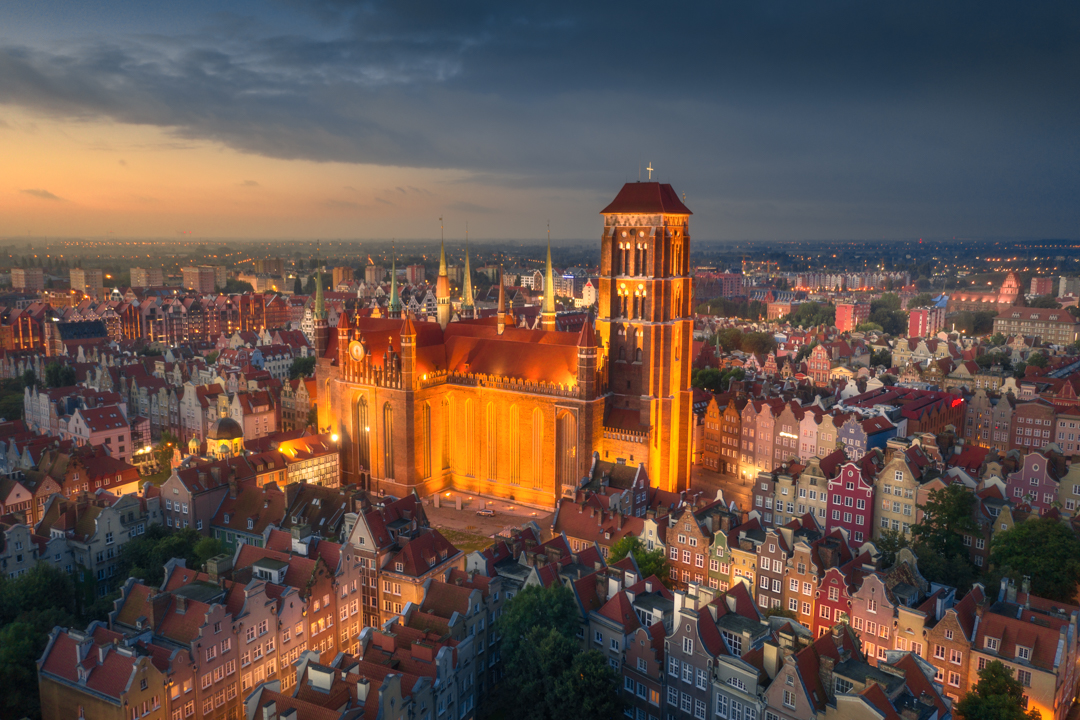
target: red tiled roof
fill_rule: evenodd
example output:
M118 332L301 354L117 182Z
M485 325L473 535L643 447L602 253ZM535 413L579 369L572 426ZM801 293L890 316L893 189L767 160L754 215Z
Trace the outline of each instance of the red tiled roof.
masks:
M679 197L670 184L664 184L657 182L638 182L636 183L626 183L611 203L601 211L601 214L632 213L641 213L654 214L659 213L688 215L692 214Z

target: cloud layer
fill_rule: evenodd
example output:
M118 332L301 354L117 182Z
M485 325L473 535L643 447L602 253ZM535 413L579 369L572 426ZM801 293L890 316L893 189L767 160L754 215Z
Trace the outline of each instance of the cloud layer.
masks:
M588 203L606 196L650 160L663 180L688 193L710 236L725 237L730 226L744 229L743 236L827 236L927 234L1074 235L1080 216L1076 118L1080 107L1080 9L1076 3L918 2L888 5L853 2L655 3L613 2L298 2L256 5L251 16L206 14L200 32L97 33L69 44L0 42L0 101L67 118L96 117L167 128L180 139L209 139L248 153L280 158L468 171L476 184L585 192ZM479 213L503 211L463 198L459 208ZM392 193L374 201L394 203Z

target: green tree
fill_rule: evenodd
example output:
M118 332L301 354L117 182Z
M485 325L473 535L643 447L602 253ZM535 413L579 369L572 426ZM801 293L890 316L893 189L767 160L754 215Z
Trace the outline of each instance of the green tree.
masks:
M235 294L250 293L254 292L254 288L250 283L233 278L228 278L225 285L224 292L228 294Z
M1032 353L1027 359L1027 365L1039 368L1045 368L1048 363L1047 357L1041 353Z
M995 347L1004 345L1008 341L1004 334L1000 332L995 332L989 339L990 345Z
M1037 297L1032 300L1027 302L1027 306L1032 308L1055 309L1060 308L1060 305L1054 295L1050 294Z
M214 350L207 354L205 359L207 365L211 365L215 363L218 358L220 354L218 350Z
M53 362L46 366L45 371L45 382L47 387L51 388L70 387L76 384L76 373L73 367L61 364L57 362Z
M894 293L885 293L878 298L871 301L870 308L871 314L883 309L893 311L901 309L901 302L899 296Z
M24 413L24 399L21 393L19 394L7 394L0 398L0 418L10 421L22 418Z
M657 548L651 551L647 549L642 541L637 536L627 535L612 546L609 557L609 564L620 561L628 555L632 555L643 578L647 578L654 575L660 579L664 584L670 586L671 581L668 567L667 558L662 548Z
M27 369L22 376L23 387L35 387L38 383L37 377L33 369Z
M978 571L971 562L964 541L964 536L982 536L981 528L974 519L975 495L960 483L954 483L942 489L931 491L927 502L918 508L924 512L922 521L912 526L911 531L915 540L913 550L919 559L919 569L928 580L950 585L963 592L978 577Z
M1010 578L1019 584L1024 577L1030 578L1032 594L1054 601L1071 604L1075 602L1077 586L1080 581L1080 541L1067 525L1050 518L1037 518L1018 523L1007 531L995 533L991 542L989 561L994 572Z
M763 332L751 332L743 334L741 345L741 349L745 352L749 353L766 354L774 350L776 346L775 340L771 334Z
M200 568L207 558L220 553L221 547L220 543L214 545L201 542L206 538L192 528L173 530L160 525L151 525L143 535L129 541L122 547L116 573L120 577L139 577L148 585L159 586L164 579L164 565L172 558L184 559L187 568Z
M909 310L921 307L926 307L932 305L934 300L932 293L920 293L908 301L907 308Z
M886 569L892 567L895 563L897 553L902 549L909 546L909 544L906 536L898 530L883 530L875 544L880 552L882 567Z
M505 606L504 613L497 621L497 628L502 637L502 655L506 674L493 701L502 715L531 720L558 720L569 717L603 720L617 717L623 707L618 694L618 679L600 652L593 650L581 653L577 635L581 617L573 594L566 586L556 583L548 587L531 586L522 590Z
M803 345L796 354L794 360L797 363L801 362L810 356L813 350L818 344L816 340L808 344Z
M313 427L317 427L318 421L317 408L313 406L308 412L307 425Z
M1025 710L1023 706L1023 684L1013 676L1012 671L999 661L994 660L988 663L978 674L979 680L971 691L960 700L956 707L958 713L966 720L1039 720L1040 714L1037 709Z
M691 385L694 387L707 390L710 392L717 393L723 392L721 381L722 372L716 368L704 368L692 370L691 377Z
M879 323L868 321L864 321L856 326L856 331L865 333L874 331L879 332L883 332L883 328Z
M303 294L303 285L299 277L300 276L296 276L293 288L293 293L297 295Z
M302 376L307 377L311 376L315 370L316 359L313 355L308 357L300 357L294 358L290 367L289 375L290 379L295 379Z
M882 349L872 353L870 361L870 365L874 367L881 366L888 368L892 367L892 353L887 349Z
M836 309L834 305L811 302L806 302L800 304L794 311L784 318L784 321L796 326L808 327L818 325L825 325L830 326L834 325Z

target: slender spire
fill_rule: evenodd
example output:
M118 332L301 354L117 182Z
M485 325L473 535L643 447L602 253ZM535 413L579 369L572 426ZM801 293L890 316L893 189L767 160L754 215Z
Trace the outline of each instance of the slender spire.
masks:
M401 304L398 295L396 275L396 251L395 249L392 261L391 279L391 290L388 310L392 317L401 310Z
M554 278L551 255L550 228L550 222L548 222L548 239L547 254L544 285L544 295L541 316L541 328L544 330L556 330L556 318L555 297Z
M500 266L498 278L499 286L497 320L497 330L499 335L504 333L506 322L506 309L505 286L503 279L503 272Z
M543 312L548 313L555 313L555 300L553 270L551 254L550 227L549 222L547 231L548 237L545 276L544 301Z
M445 250L445 245L443 227L443 220L440 216L440 254L439 277L447 277L447 266Z
M471 310L474 305L474 298L471 277L471 270L469 254L468 227L466 223L466 240L464 274L463 283L463 291L462 306L463 310Z
M315 308L314 315L315 319L325 319L326 317L325 302L323 293L322 282L321 268L318 268L316 275L316 285Z

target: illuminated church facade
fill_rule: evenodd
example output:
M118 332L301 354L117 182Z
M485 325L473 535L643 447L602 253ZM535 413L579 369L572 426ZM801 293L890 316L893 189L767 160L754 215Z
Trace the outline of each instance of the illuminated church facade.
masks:
M328 327L320 291L315 304L319 429L340 435L343 483L356 483L397 495L416 490L421 496L449 489L550 506L588 475L595 455L610 462L644 463L653 483L672 491L689 487L692 422L690 375L692 283L689 262L689 210L669 185L655 182L628 183L604 210L597 317L578 332L557 331L550 247L547 260L544 301L537 329L515 326L501 291L497 316L473 319L471 289L467 275L460 319L451 320L451 302L444 249L436 287L437 321L425 323L403 312L393 290L387 318L342 317L337 328Z

